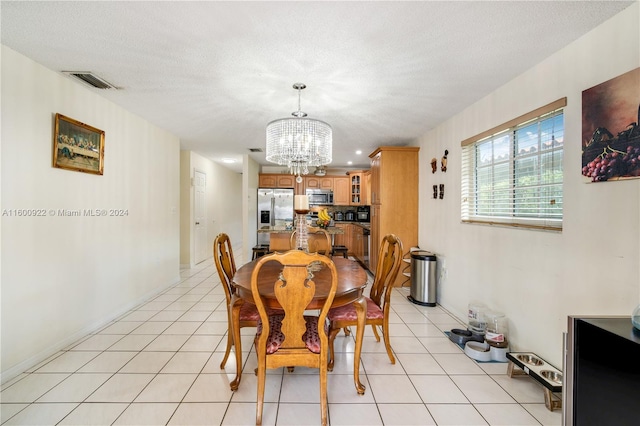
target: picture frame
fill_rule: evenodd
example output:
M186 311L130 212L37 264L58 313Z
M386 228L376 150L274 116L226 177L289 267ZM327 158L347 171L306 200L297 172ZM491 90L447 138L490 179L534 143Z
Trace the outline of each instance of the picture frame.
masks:
M640 118L640 67L582 91L582 173L584 182L593 182L616 181L640 178Z
M58 113L55 114L55 125L53 145L53 167L58 168L75 171L100 175L104 174L104 155L105 133L104 131Z

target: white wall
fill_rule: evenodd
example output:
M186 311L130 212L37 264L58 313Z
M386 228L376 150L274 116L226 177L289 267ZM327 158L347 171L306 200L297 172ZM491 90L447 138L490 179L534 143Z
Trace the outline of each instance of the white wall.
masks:
M88 88L42 66L2 45L2 117L2 207L3 212L13 209L70 209L127 209L129 215L122 217L60 217L47 213L46 217L2 217L1 290L2 379L7 379L133 307L147 298L179 280L179 140L173 135L116 106ZM74 172L51 167L54 113L60 113L106 131L104 176Z
M252 258L252 249L257 243L257 229L258 225L257 216L257 192L259 180L259 173L260 167L258 163L253 160L246 154L243 159L243 236L244 248L243 253L244 259L249 260Z
M640 66L639 3L629 8L425 135L420 141L421 186L419 246L436 253L445 270L438 288L440 303L466 322L467 306L470 301L481 301L493 309L505 313L509 320L511 349L533 351L557 366L562 367L562 334L566 329L567 315L629 315L640 300L640 179L592 184L584 184L581 172L581 101L582 91ZM460 144L462 140L565 96L568 100L565 111L564 192L564 230L560 233L464 224L460 222ZM449 149L447 173L431 173L430 158L440 159L445 149ZM445 184L445 200L433 200L430 195L432 184ZM623 129L609 129L615 133Z
M195 192L191 182L195 169L206 174L205 202L206 216L206 235L211 247L216 236L223 232L228 234L233 246L234 252L242 250L242 174L235 172L216 163L192 151L181 151L181 172L181 227L183 231L181 235L181 263L191 266L195 265L195 241L193 213ZM212 257L212 249L208 252Z

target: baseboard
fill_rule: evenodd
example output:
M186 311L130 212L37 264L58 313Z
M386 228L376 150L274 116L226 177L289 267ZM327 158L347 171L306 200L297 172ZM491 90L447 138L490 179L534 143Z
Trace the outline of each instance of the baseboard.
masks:
M99 330L128 312L171 287L179 283L181 279L179 276L174 278L174 282L160 288L154 289L141 297L115 312L110 314L106 317L96 321L79 331L69 336L63 340L43 350L24 361L0 373L0 383L3 384L23 373L28 372L41 363L57 353L67 349L68 347L82 338Z

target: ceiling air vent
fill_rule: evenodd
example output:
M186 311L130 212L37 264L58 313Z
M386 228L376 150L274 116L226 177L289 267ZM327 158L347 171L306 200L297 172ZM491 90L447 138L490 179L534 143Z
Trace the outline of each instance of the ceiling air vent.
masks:
M261 148L249 148L249 151L252 152L263 152L263 149Z
M63 73L70 76L80 80L86 84L98 89L118 89L114 86L101 78L96 76L90 72L64 71Z

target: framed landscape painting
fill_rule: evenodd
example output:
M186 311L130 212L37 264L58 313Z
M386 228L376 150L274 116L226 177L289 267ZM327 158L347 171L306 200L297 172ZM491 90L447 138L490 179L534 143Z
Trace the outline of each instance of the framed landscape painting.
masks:
M58 113L56 113L55 120L54 142L53 149L53 167L94 174L103 175L104 167L104 150L105 132L93 127Z
M591 182L613 181L636 178L640 177L640 67L582 92L582 174Z

